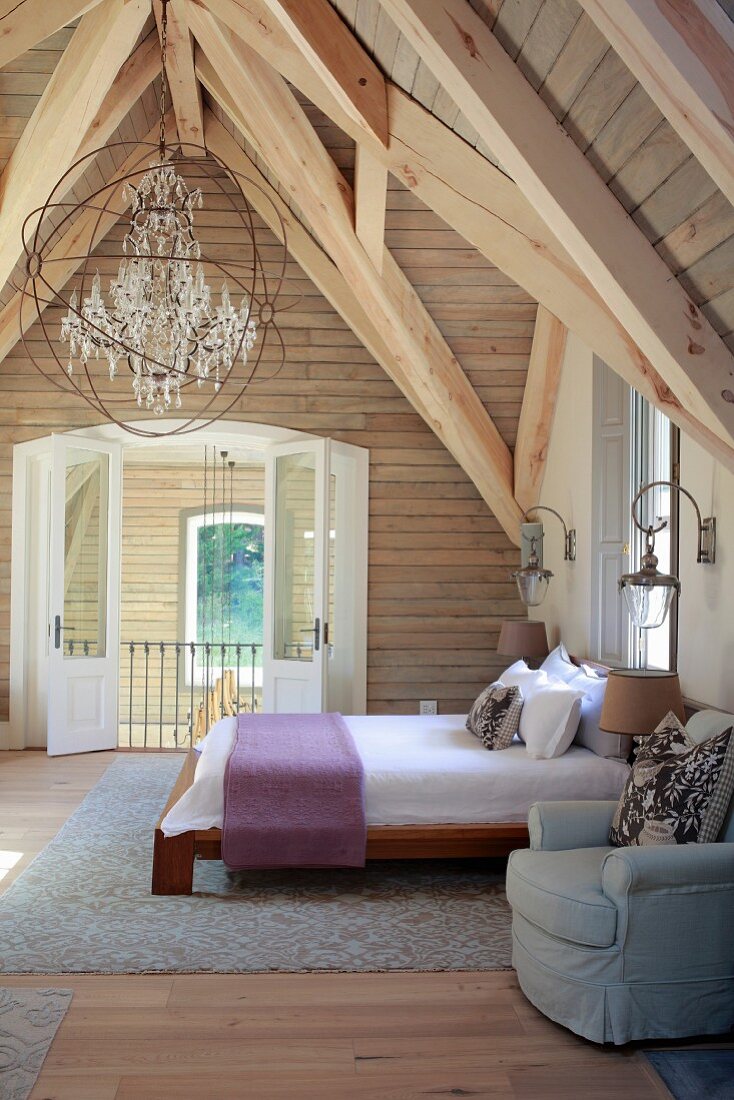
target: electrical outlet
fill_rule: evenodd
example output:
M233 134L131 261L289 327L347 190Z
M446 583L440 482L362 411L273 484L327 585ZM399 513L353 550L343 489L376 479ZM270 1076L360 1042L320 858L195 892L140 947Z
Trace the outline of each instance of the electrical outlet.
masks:
M419 706L419 715L437 715L438 712L437 707L437 700L421 700Z

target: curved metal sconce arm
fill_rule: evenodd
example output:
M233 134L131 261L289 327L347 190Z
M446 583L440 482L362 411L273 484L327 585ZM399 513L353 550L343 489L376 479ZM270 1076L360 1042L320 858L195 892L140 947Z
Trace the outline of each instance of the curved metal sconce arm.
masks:
M574 528L569 530L562 516L554 509L547 506L536 505L523 512L521 521L529 520L530 514L540 511L544 511L549 512L559 519L563 527L564 535L564 560L571 561L575 561L576 555L576 532Z
M654 535L667 526L667 520L663 520L658 526L651 525L646 528L637 517L637 505L644 494L653 488L666 486L675 490L689 499L695 509L698 527L697 563L710 564L715 563L716 521L715 517L702 518L700 509L695 499L689 491L675 482L667 480L656 480L642 486L632 501L631 510L632 518L636 527L650 539L654 542Z

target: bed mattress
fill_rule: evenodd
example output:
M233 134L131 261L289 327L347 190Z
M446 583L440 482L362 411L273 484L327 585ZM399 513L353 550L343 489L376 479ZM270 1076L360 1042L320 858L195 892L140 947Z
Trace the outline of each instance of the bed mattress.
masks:
M530 806L537 801L618 799L630 769L624 761L603 758L576 744L558 759L540 760L529 757L523 744L517 741L504 751L488 751L465 727L466 715L410 716L344 716L364 766L367 825L526 822ZM217 722L204 741L194 782L160 824L166 836L223 825L223 775L236 733L236 718L230 717Z

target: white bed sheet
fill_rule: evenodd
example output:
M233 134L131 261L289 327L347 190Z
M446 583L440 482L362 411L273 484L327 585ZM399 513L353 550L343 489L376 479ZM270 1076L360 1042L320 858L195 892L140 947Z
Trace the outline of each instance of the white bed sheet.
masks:
M512 822L526 822L530 805L539 800L618 799L630 769L624 761L603 758L575 744L564 755L553 759L533 759L519 740L503 751L488 751L465 727L465 715L411 716L344 716L364 766L366 815L368 825ZM236 733L236 717L217 722L206 738L192 786L171 809L161 824L166 837L195 829L223 827L223 776Z

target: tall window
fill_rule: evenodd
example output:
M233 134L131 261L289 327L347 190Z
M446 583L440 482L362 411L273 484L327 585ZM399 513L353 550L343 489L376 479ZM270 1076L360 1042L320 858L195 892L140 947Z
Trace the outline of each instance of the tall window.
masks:
M678 480L679 431L666 416L633 391L632 396L632 414L631 499L641 486L655 480ZM664 573L678 573L678 494L666 486L658 486L646 493L638 505L638 516L643 526L658 527L665 520L666 526L655 535L655 552L659 559L659 570ZM677 602L675 601L663 625L655 630L632 630L632 661L634 666L665 670L676 668L677 652ZM633 525L631 551L632 569L638 569L645 549L645 536Z
M253 663L251 646L255 644L255 683L260 685L262 678L264 544L264 517L261 513L241 511L222 514L200 513L188 516L185 521L185 556L186 560L184 628L186 642L198 642L195 672L200 673L205 663L202 643L210 643L214 651L214 662L221 662L221 645L226 644L224 664L230 668L239 666L243 684L252 673ZM186 661L187 677L190 683L190 662ZM238 663L236 647L239 643L242 647Z

